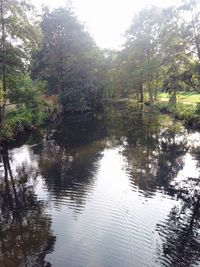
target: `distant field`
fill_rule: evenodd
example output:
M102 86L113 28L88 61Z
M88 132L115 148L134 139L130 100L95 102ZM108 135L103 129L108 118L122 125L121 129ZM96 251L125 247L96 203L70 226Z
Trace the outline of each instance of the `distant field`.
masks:
M200 92L199 94L195 92L191 92L187 93L178 93L177 96L177 102L179 103L191 105L197 105L195 104L200 103ZM158 99L159 101L163 101L164 102L169 100L169 94L165 93L159 93L158 95Z

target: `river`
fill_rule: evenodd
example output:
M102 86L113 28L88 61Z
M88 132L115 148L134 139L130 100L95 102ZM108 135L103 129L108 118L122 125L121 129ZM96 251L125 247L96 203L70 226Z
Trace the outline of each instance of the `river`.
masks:
M200 133L186 129L181 123L166 115L159 114L146 110L142 111L107 107L105 113L96 115L87 114L83 116L79 115L59 119L54 126L48 128L39 136L31 136L21 143L2 151L0 166L0 266L5 267L31 266L76 267L96 267L129 266L133 267L180 266L200 266L200 198L199 189L200 177L199 173L200 165Z

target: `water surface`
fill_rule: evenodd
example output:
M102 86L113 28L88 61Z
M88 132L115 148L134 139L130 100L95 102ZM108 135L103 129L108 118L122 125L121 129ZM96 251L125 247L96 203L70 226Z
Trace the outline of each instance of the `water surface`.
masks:
M186 130L180 123L165 115L160 115L143 111L138 112L108 108L106 112L100 115L78 115L64 118L58 122L54 129L47 129L43 137L39 140L31 138L23 145L2 152L0 175L0 266L10 267L27 266L84 267L119 266L200 266L200 199L199 195L200 141L200 133Z

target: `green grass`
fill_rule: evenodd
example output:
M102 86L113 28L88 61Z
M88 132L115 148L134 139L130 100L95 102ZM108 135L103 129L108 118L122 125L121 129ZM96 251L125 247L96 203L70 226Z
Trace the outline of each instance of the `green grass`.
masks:
M199 94L195 92L191 92L185 93L186 92L181 92L177 94L177 102L178 104L193 105L198 105L196 104L200 103L200 94ZM165 102L169 101L170 96L168 95L170 94L166 93L162 92L164 93L159 93L158 96L158 101L161 102Z
M186 125L192 128L200 128L200 94L194 93L195 92L190 92L188 93L178 93L177 96L177 103L176 107L173 106L169 104L169 100L170 96L166 93L161 93L159 94L157 103L155 103L155 107L164 112L168 112L174 115L175 117L176 118L184 121Z

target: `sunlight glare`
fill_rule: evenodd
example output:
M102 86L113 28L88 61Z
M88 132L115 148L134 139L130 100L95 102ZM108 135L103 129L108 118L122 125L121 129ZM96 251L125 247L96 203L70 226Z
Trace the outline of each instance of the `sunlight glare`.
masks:
M108 0L72 0L72 5L75 13L81 22L85 25L87 29L95 40L98 46L103 49L118 49L123 43L123 35L129 26L134 15L138 11L145 7L148 7L152 5L164 7L178 3L174 0L169 0L165 1L161 0L142 0L138 1L134 0ZM39 3L38 4L38 0L32 0L35 5L39 6L43 5L47 5L51 8L56 8L60 6L66 6L66 0L44 0Z

